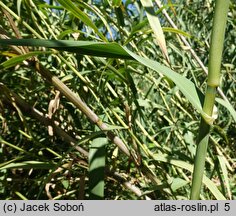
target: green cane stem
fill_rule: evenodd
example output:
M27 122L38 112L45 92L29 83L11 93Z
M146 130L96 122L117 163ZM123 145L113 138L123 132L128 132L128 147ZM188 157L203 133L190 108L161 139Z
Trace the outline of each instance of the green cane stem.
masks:
M222 55L227 17L230 0L216 0L214 17L213 18L213 27L212 31L211 40L209 60L209 70L208 75L207 88L204 101L203 110L208 116L212 116L215 100L216 90L219 85L220 81L220 70ZM200 126L199 131L197 142L197 147L195 159L193 175L191 192L190 199L195 200L199 199L200 195L202 181L204 170L208 144L210 133L211 123L207 122L204 118L201 118Z

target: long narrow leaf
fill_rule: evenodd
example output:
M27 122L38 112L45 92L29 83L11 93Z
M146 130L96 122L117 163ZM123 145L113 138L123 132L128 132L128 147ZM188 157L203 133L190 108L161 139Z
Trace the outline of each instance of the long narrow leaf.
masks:
M88 26L90 26L100 37L101 38L105 41L107 41L106 37L100 32L96 26L88 16L84 12L79 9L79 7L74 4L73 4L71 0L58 0L59 3L65 8L69 11L76 17L82 21L82 22Z
M225 161L227 160L223 157L225 156L218 155L218 158L219 162L222 172L224 183L227 190L228 197L231 199L231 196L230 183L228 176L228 173Z
M26 54L20 55L13 57L6 61L0 64L0 69L5 69L16 66L17 65L23 62L23 61L28 59L34 56L46 54L50 54L53 52L49 51L48 52L40 51L36 51L34 52L30 52Z
M87 55L104 57L115 58L130 59L134 59L145 66L150 68L166 76L174 82L178 86L180 90L194 107L203 115L201 116L207 117L202 108L202 99L203 95L191 81L177 73L165 66L160 64L157 62L137 55L125 47L123 47L118 44L114 42L110 43L99 42L83 41L54 40L28 39L0 39L0 45L13 45L22 46L45 47L52 48L57 50L66 51L77 53L83 55ZM236 113L232 105L223 101L219 99L217 101L226 107L229 111L233 117L236 122Z
M92 42L90 41L81 41L59 40L53 40L31 39L11 39L3 40L5 39L0 39L0 45L13 45L22 46L43 47L52 48L57 50L78 53L82 55L101 56L101 57L118 58L130 59L132 58L119 44L115 43Z
M135 59L139 62L148 67L166 76L174 82L185 96L199 112L203 114L202 110L202 106L200 92L194 84L194 83L179 74L174 72L174 71L169 68L162 65L157 62L137 55L125 48L126 51Z
M192 174L193 170L193 165L187 163L187 162L175 159L172 158L167 155L159 154L154 156L157 161L161 161L164 162L169 163L175 166L180 167L191 172ZM203 178L203 182L208 188L210 190L217 200L226 200L226 198L224 196L218 189L215 185L209 178L204 175Z
M7 169L17 168L28 169L33 169L31 168L38 169L51 169L55 168L56 165L51 163L46 162L34 161L23 161L25 162L11 163L6 165L0 168L0 170Z
M227 101L223 100L220 98L216 98L216 101L223 106L228 109L228 110L232 116L235 122L236 122L236 112L232 105Z
M107 142L107 138L97 138L95 139L94 139L91 145L89 153L89 183L90 199L103 199L104 197L104 185L105 165L105 146Z
M162 52L167 60L169 61L169 59L166 44L165 37L160 23L159 19L156 15L155 13L153 4L151 0L141 0L141 2L146 12L149 23L154 33L156 39L160 47Z

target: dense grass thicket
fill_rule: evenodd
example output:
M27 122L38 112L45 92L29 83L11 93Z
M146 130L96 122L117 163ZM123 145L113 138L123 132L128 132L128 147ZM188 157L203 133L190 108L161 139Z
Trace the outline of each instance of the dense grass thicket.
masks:
M47 3L42 0L1 0L0 5L0 39L35 39L81 41L90 43L69 49L67 44L60 48L57 43L53 46L43 46L32 40L31 46L0 43L0 199L190 199L190 194L194 159L201 115L199 111L187 97L182 88L188 92L188 88L185 84L179 85L173 77L167 74L168 68L192 82L198 90L204 93L207 85L207 70L209 58L210 41L215 1L209 0L152 1L72 0L51 0ZM218 116L211 127L202 188L200 199L236 199L236 118L235 114L236 102L236 4L232 0L229 7L221 68L221 81L217 93ZM156 69L148 65L151 58L162 66ZM103 42L105 46L94 45L90 42ZM155 31L159 21L163 31ZM152 7L145 7L145 2L152 3ZM134 57L133 52L143 59Z

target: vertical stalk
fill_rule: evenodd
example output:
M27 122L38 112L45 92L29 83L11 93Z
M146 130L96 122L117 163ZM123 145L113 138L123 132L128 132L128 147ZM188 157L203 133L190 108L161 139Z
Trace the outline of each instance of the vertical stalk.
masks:
M225 30L229 5L230 0L216 0L215 9L213 20L213 27L212 31L211 40L209 60L209 68L207 86L204 102L203 109L206 115L210 117L212 116L215 100L216 90L219 85L220 81L220 70L222 55L224 40ZM190 199L194 200L199 199L202 181L204 171L206 154L207 154L207 149L210 132L211 125L212 123L211 118L206 118L202 117L201 119L198 137L197 142L197 147L194 166L192 185Z

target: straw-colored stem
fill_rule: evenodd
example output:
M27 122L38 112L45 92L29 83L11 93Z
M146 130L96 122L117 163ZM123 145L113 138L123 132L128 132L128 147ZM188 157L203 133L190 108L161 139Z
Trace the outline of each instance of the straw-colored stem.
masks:
M127 156L131 156L130 152L126 146L120 138L116 136L113 132L107 130L109 129L106 124L102 122L94 112L83 102L79 96L74 93L62 82L55 76L54 76L36 60L35 63L35 67L38 72L51 83L68 99L78 108L94 123L103 131L107 134L108 138L114 142Z

